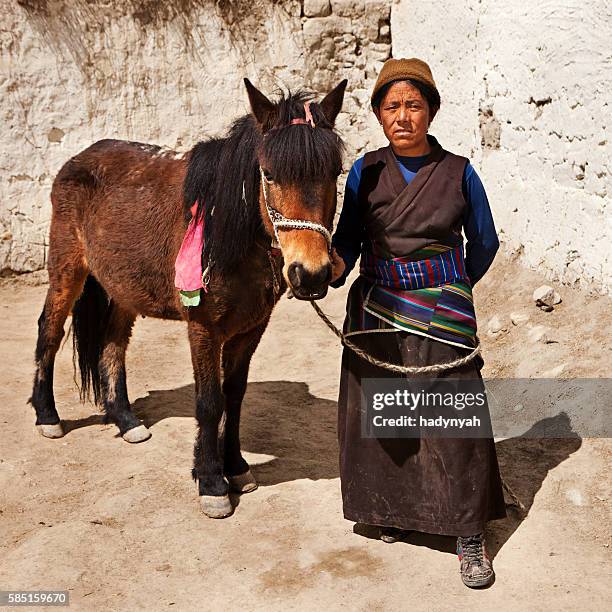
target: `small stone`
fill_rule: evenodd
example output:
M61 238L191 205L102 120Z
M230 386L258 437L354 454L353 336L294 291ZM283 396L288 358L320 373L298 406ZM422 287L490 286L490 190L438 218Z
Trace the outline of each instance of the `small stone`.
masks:
M378 20L387 20L390 18L391 8L392 3L387 0L365 0L365 15L375 15Z
M59 128L54 127L49 130L47 136L49 143L60 143L65 135L65 132Z
M325 17L331 15L331 6L329 0L304 0L303 9L305 17Z
M580 491L576 489L570 489L566 491L566 496L568 500L572 502L576 506L580 506L584 505L583 497Z
M500 332L505 328L501 321L499 317L496 315L489 320L488 325L488 331L492 334L496 334Z
M313 18L308 20L304 23L303 30L304 40L310 51L318 50L321 46L322 41L329 41L332 45L334 41L329 39L330 27L334 25L329 23L329 20L322 18Z
M529 330L528 335L530 340L535 343L537 342L547 344L555 342L555 340L551 339L550 333L551 331L549 327L538 325L533 327Z
M530 315L526 313L522 312L514 312L510 314L510 318L513 325L517 326L521 325L525 323L530 320Z
M553 289L553 287L547 285L543 285L534 290L532 297L537 306L546 311L551 311L553 306L561 302L561 297L559 293Z
M551 300L554 293L554 289L547 285L542 285L534 290L533 297L534 301L543 301L545 302Z
M515 406L514 405L513 411L515 412L519 412L523 410L524 408L523 404L520 404L520 403Z
M332 10L335 15L357 19L363 16L365 9L365 0L331 0Z
M363 89L356 89L351 92L351 96L359 106L364 106L369 102L370 98L370 93Z
M542 377L545 378L558 378L562 373L565 370L566 364L562 364L558 366L555 366L557 367L551 369L544 372L543 371Z

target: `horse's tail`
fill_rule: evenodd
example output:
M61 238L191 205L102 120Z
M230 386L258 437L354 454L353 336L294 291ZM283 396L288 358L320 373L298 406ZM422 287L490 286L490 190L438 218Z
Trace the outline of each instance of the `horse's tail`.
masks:
M73 353L74 378L79 388L81 402L89 398L92 391L95 404L100 403L101 395L100 361L102 354L104 337L110 311L112 305L104 289L93 276L88 275L81 295L75 303L72 310ZM80 373L80 385L77 383L76 364L77 357Z

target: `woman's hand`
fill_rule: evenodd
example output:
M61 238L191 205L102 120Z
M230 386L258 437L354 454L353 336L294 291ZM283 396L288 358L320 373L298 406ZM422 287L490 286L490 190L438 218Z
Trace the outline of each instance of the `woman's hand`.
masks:
M332 248L331 258L332 268L332 273L331 282L333 282L339 278L343 274L345 269L345 265L344 261L338 254L334 248Z

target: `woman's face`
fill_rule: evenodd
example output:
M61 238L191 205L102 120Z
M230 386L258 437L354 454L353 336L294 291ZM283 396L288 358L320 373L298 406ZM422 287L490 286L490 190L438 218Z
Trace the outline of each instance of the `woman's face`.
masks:
M419 155L426 154L429 150L426 136L430 121L429 105L417 88L405 81L400 81L391 85L375 112L394 151L399 155Z

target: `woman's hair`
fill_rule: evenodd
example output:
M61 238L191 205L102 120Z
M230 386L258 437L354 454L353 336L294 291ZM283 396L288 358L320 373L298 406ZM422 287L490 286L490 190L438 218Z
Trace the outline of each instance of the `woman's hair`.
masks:
M379 109L381 103L389 89L392 85L398 82L404 81L414 86L421 94L428 104L430 110L431 120L435 115L440 107L441 102L439 93L436 89L421 81L413 79L397 79L399 80L392 81L383 86L377 93L372 104L373 108Z

